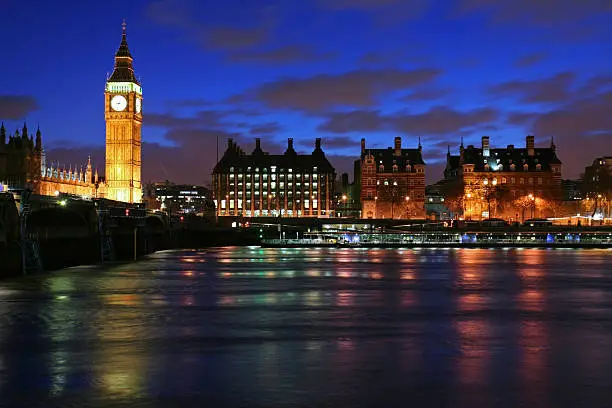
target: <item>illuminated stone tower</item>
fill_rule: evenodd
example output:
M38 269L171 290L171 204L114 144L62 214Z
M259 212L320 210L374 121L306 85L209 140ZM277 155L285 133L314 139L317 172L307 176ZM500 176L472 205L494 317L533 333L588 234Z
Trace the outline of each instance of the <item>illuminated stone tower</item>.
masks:
M140 203L142 198L141 177L141 136L142 114L142 90L133 70L133 59L128 47L126 36L126 26L124 21L121 43L115 57L115 63L113 73L107 81L105 91L106 150L106 165L105 169L106 189L106 198L119 201L134 203Z

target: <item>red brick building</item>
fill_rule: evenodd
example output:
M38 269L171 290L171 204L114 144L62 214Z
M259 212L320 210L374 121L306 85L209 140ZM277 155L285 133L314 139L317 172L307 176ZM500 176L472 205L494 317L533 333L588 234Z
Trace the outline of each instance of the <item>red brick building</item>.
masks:
M447 161L442 184L447 204L456 212L463 213L465 219L502 218L514 221L521 221L527 218L554 216L560 209L562 198L561 171L562 164L556 154L556 148L553 142L547 148L536 148L534 136L527 136L525 148L518 148L512 145L502 148L490 148L489 136L483 136L480 149L470 145L464 148L462 141L458 157L447 153Z
M404 219L424 218L425 176L425 163L422 156L422 148L420 141L416 149L401 148L401 137L395 137L394 146L386 149L366 149L365 139L361 139L361 158L355 162L356 183L359 187L361 218L381 218Z

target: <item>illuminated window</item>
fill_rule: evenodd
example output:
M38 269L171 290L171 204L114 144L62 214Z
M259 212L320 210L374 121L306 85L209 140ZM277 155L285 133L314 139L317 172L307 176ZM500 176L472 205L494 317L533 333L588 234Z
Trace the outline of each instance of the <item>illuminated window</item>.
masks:
M538 185L542 185L543 183L543 179L540 177L537 178L537 183Z

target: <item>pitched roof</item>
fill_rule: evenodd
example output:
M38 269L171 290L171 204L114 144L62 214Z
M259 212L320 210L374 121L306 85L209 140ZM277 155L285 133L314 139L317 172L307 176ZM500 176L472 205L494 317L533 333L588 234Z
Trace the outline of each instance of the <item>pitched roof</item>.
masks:
M134 73L133 64L132 66L133 59L128 47L125 28L124 24L121 42L115 56L115 64L113 72L108 81L111 82L130 82L139 84Z
M228 146L223 156L216 165L213 170L213 174L229 172L231 167L234 167L237 172L246 172L248 167L255 168L260 168L260 172L264 169L268 169L272 166L276 166L279 172L289 168L295 173L302 171L313 172L313 167L317 167L317 172L322 173L335 173L335 170L320 147L321 146L317 146L310 155L306 154L297 154L290 146L285 153L280 155L271 155L257 147L252 154L246 154L234 143L230 139Z
M377 168L377 172L381 172L379 166L383 166L383 172L392 172L394 163L401 169L404 169L408 164L413 165L424 165L425 163L422 156L422 149L400 149L400 154L395 156L395 150L391 147L386 149L366 149L361 155L361 159L364 159L368 155L372 155L376 162Z
M561 164L561 160L557 157L555 147L545 148L534 148L534 156L529 156L527 148L517 148L510 146L506 148L492 148L488 157L483 156L483 149L474 147L470 145L463 150L463 164L469 164L474 165L474 171L485 171L485 164L488 163L490 170L497 170L501 164L503 171L509 171L513 163L517 170L522 170L526 163L529 171L536 171L536 166L540 163L542 171L551 171L551 165L556 164ZM459 168L460 164L460 156L447 156L447 168L452 169Z

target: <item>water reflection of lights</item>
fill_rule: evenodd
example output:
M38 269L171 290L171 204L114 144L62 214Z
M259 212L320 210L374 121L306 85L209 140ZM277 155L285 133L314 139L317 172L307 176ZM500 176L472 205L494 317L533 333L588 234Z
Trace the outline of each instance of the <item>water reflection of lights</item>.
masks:
M320 306L322 303L322 295L321 291L309 291L304 294L305 300L306 305L311 306Z
M468 293L460 296L458 300L458 310L461 312L471 312L485 310L487 306L486 299L484 295L476 293Z
M412 272L401 272L400 278L404 280L414 280L415 278L414 273Z
M370 278L373 279L381 279L383 278L383 274L380 272L371 272L370 274Z
M457 321L455 324L459 338L460 346L460 354L457 360L457 368L459 372L458 378L465 384L476 384L481 385L486 382L487 366L490 359L490 353L486 345L489 334L489 329L486 320L475 320Z
M194 276L194 272L192 271L187 271L183 272L183 275L188 277L192 277Z
M525 310L530 311L535 311L540 312L544 310L545 303L545 299L544 292L540 290L530 289L524 291L519 294L517 299L519 306Z
M343 290L345 291L338 291L337 296L337 306L350 306L354 304L354 293L351 291Z

